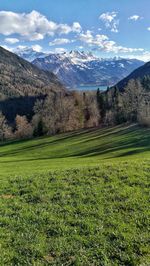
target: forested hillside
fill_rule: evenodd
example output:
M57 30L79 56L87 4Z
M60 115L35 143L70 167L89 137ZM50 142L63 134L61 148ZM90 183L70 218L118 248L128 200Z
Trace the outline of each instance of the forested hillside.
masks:
M105 93L101 97L103 109L105 114L104 117L104 122L107 124L112 124L128 122L137 122L137 121L141 124L150 126L150 63L146 63L144 66L139 68L132 73L126 78L124 79L115 86L111 88Z
M53 91L57 91L55 92L61 91L64 89L60 82L58 80L56 76L50 72L46 72L42 70L40 70L35 66L14 54L8 51L1 47L0 48L0 98L3 99L9 97L28 96L32 96L51 93L49 92Z

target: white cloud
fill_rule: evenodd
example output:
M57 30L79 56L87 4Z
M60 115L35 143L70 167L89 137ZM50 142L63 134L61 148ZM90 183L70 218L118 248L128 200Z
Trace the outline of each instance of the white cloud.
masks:
M107 29L109 29L113 32L117 33L118 32L119 20L118 18L117 20L117 12L113 12L115 11L111 12L107 12L100 15L99 18L105 25Z
M41 52L43 48L39 45L37 44L35 45L33 45L31 46L33 50L37 52Z
M67 34L71 32L75 32L77 33L81 32L81 27L79 23L78 22L74 22L71 26L67 24L58 24L52 21L50 21L43 15L36 11L32 11L31 13L17 13L6 11L0 11L0 34L7 36L14 34L18 34L26 39L31 41L42 40L46 35L53 36L56 34Z
M81 33L79 36L80 41L87 43L89 46L93 46L94 45L98 46L102 44L104 40L105 41L109 39L108 38L106 35L101 35L97 34L95 37L95 39L93 36L91 31L87 30L85 33Z
M89 46L94 48L95 49L108 52L121 53L119 52L126 53L141 52L145 50L141 48L130 48L118 45L117 44L117 43L109 39L108 36L104 35L100 35L98 34L95 36L93 35L91 31L86 31L88 32L82 33L80 34L79 39L81 41Z
M11 48L6 45L2 45L0 46L7 50L11 52L13 52L13 48Z
M4 42L5 41L7 43L11 44L15 44L19 42L19 39L15 38L5 38Z
M136 21L142 19L140 18L143 18L138 15L134 15L132 16L131 16L127 19L129 20Z
M56 39L51 42L49 42L49 46L53 46L58 45L66 44L74 42L74 40L70 40L65 38L59 38L61 39L58 38Z
M53 52L58 54L63 53L65 53L67 50L64 48L60 48L62 47L58 48L55 48Z
M145 62L146 62L150 61L150 51L146 51L141 54L139 54L135 56L132 56L139 60L141 60Z
M12 48L11 46L11 48L6 45L2 46L4 48L10 51L15 53L16 51L21 52L19 51L23 52L21 51L27 51L31 49L36 52L41 52L43 49L40 45L36 44L35 45L27 46L23 45L19 45L15 47Z
M19 49L20 50L29 49L29 47L24 45L19 45L15 48L13 48L14 50Z
M78 46L77 49L83 50L85 48L82 46Z
M81 25L77 22L75 22L73 23L73 27L72 27L74 32L80 33L82 29Z

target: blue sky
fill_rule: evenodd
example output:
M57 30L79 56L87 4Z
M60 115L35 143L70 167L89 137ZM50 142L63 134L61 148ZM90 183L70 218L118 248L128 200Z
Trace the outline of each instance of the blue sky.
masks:
M140 58L145 60L150 60L150 49L149 45L150 41L150 0L144 0L64 0L28 0L24 1L16 0L0 0L0 44L5 47L12 50L19 46L27 46L32 47L38 51L52 51L56 52L68 50L68 51L76 49L79 50L92 51L96 54L101 57L119 56Z

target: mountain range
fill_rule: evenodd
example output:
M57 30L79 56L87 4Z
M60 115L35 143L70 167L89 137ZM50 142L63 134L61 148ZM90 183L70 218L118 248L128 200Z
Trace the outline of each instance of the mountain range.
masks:
M38 52L31 48L20 49L15 51L18 55L27 60L31 62L39 68L48 71L53 72L66 87L73 88L77 88L82 85L86 85L109 86L114 85L127 76L134 70L144 64L144 62L136 59L114 58L105 59L97 57L90 52L87 53L83 51L75 51L60 53L54 54L56 53L45 54L47 53Z

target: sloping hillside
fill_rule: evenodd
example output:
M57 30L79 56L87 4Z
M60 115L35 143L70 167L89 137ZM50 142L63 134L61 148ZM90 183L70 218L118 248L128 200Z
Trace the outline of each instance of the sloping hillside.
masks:
M45 138L10 143L6 143L0 146L0 177L1 181L0 192L0 207L1 211L0 220L0 242L1 248L0 265L38 265L42 266L51 265L73 265L102 266L106 265L127 266L150 265L149 205L150 165L150 131L136 126L123 126L113 128L78 131Z
M122 80L116 85L119 89L123 89L128 83L131 79L138 80L142 81L144 78L145 77L149 76L150 78L150 62L147 63L133 71L132 73Z
M121 126L111 127L106 128L82 130L58 135L51 137L47 137L25 141L18 141L10 143L1 144L0 149L0 176L8 175L16 172L21 174L24 168L23 172L27 174L31 172L41 172L52 169L60 169L76 167L91 166L95 166L105 161L112 161L116 162L124 160L135 160L142 157L143 158L148 159L150 155L150 129L142 128L136 125L126 125Z
M124 79L115 86L109 89L104 96L105 119L105 124L113 124L120 123L128 121L133 122L138 122L143 125L150 126L150 62L144 65L133 72L126 78Z
M25 96L31 96L35 95L46 94L50 92L51 91L59 91L63 89L63 87L58 80L54 74L40 70L35 66L14 54L0 47L0 98L2 99L6 97Z

